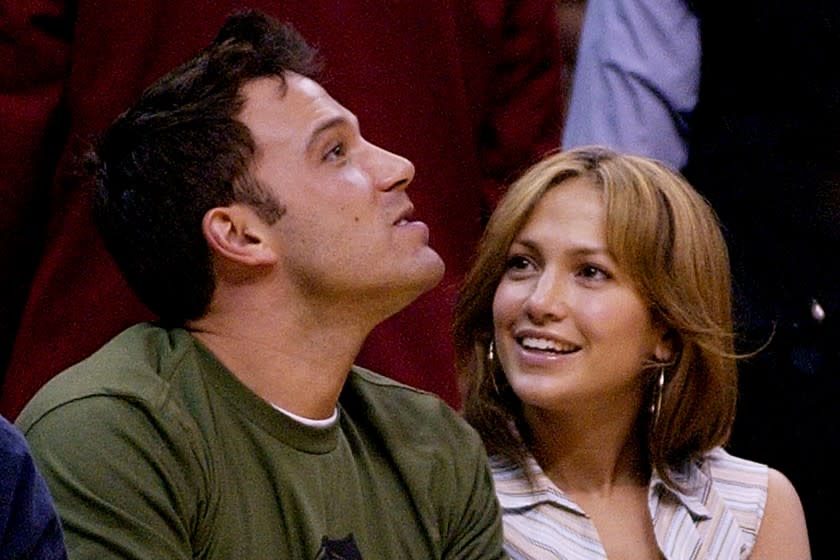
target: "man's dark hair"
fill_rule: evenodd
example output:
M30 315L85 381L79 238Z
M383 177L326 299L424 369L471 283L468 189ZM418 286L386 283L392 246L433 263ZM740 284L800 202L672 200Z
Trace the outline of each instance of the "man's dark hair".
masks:
M250 203L268 224L278 219L284 209L261 187L248 168L256 150L249 129L235 118L244 103L240 88L257 77L276 76L282 80L286 71L313 77L317 71L316 51L288 24L282 24L256 11L245 11L231 15L210 45L149 87L138 100L105 131L89 159L95 174L94 218L107 247L141 301L167 323L177 325L204 315L215 288L210 251L200 226L207 210L237 202Z

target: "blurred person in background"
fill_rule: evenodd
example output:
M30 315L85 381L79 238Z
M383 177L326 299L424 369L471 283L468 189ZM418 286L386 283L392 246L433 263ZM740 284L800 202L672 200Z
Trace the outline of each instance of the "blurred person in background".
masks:
M840 115L840 73L831 54L840 46L840 4L834 0L809 0L795 4L754 0L732 3L697 0L592 0L588 1L563 144L565 148L594 143L661 159L683 172L694 187L710 201L721 220L731 256L738 351L757 354L740 364L740 403L730 449L741 456L774 465L788 475L800 493L807 518L814 557L821 558L834 552L832 511L840 496L834 477L834 457L840 450L840 420L834 406L840 391Z
M61 525L48 488L31 455L28 444L20 431L4 417L0 416L0 560L67 560Z

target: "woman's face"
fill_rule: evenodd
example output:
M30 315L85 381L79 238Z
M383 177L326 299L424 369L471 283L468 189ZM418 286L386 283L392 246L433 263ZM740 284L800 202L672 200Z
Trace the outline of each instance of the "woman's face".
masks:
M508 252L506 269L496 289L493 305L495 340L498 357L513 390L526 406L549 411L572 411L576 406L591 411L617 406L639 408L643 393L642 369L645 362L666 354L662 329L654 327L650 312L631 281L617 266L606 246L605 206L601 189L585 178L576 178L564 182L548 191L537 205L532 215L514 240Z

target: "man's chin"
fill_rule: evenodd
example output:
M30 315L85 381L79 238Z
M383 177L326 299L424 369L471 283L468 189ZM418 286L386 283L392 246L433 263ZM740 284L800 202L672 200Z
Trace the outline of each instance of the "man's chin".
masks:
M437 286L443 279L445 271L445 265L439 254L430 248L429 262L425 266L426 270L426 283L422 293L430 290Z
M407 307L423 295L433 289L440 284L444 276L445 266L441 258L434 252L430 250L431 255L427 261L417 264L412 271L403 271L407 274L404 278L404 290L402 290L404 297L401 305L392 312L395 313Z

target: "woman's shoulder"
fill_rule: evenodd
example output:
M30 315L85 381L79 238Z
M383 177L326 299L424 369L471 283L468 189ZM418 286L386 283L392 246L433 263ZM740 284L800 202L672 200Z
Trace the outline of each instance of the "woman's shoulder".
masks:
M713 488L730 506L739 508L743 506L748 510L759 513L759 517L764 510L767 497L769 467L765 464L733 455L721 447L716 447L705 455L699 465L701 470L708 478Z
M766 487L769 468L768 465L734 455L721 447L716 447L703 456L701 467L715 479L739 479L750 480Z
M703 552L697 557L722 558L732 558L733 551L740 551L741 557L750 552L755 544L755 536L761 525L767 503L768 483L768 469L767 465L732 455L718 446L698 458L686 461L680 468L671 470L673 485L660 484L667 487L674 499L661 501L660 505L671 513L659 515L657 534L661 532L675 538L674 549L665 552L668 557L682 557L683 552L697 546ZM676 539L676 535L692 535L687 541Z

